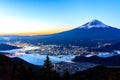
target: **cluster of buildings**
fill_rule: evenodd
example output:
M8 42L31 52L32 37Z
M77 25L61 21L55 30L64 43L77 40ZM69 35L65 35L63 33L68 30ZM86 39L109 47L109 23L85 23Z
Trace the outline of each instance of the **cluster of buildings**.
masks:
M82 47L70 45L69 46L61 45L52 44L50 45L46 45L38 43L39 44L35 45L27 43L16 42L14 43L9 43L7 44L13 45L19 47L23 47L21 48L26 49L27 47L31 48L29 47L40 47L36 49L26 50L26 53L29 54L33 53L36 54L47 54L54 55L58 55L61 54L59 55L63 54L65 55L72 54L81 54L87 52L87 47Z
M90 52L86 51L88 50L88 47L83 47L71 45L67 46L61 44L61 45L52 44L48 45L46 45L39 43L36 45L35 45L28 43L14 42L16 43L10 43L8 44L13 45L18 47L22 47L23 49L27 49L25 48L29 49L31 50L28 50L24 51L28 54L43 54L58 55L63 55L61 54L67 55L71 54L76 55L80 55L84 53L96 54L95 53L97 52ZM102 46L107 45L111 45L109 44L103 44L105 45L100 45L95 48L100 48Z

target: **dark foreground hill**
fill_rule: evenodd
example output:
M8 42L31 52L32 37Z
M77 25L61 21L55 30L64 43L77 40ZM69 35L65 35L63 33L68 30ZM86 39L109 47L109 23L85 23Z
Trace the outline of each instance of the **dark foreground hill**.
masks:
M34 72L33 72L31 67L30 64L22 60L21 60L17 62L12 59L0 54L0 80L33 80L34 78Z
M76 74L72 74L70 75L68 71L65 71L64 75L62 76L61 76L56 72L55 71L51 73L47 73L48 71L46 73L46 69L44 72L40 72L40 70L37 71L37 72L32 69L30 65L22 60L18 59L14 59L14 60L3 55L0 55L0 80L119 80L120 78L120 68L107 68L103 66L98 66L84 71L75 73Z
M74 80L119 80L120 78L120 69L114 69L110 68L112 69L108 68L107 68L103 66L98 66L84 71L82 72L75 73L73 76L74 76L73 79ZM75 78L74 79L74 77L75 77Z

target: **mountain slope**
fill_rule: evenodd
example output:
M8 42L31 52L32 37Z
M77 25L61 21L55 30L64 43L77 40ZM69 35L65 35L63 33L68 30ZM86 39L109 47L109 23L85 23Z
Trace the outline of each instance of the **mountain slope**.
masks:
M27 64L30 64L22 60L19 62L12 60L12 59L0 54L0 80L31 80L35 79L34 76L34 74L32 70L30 65Z

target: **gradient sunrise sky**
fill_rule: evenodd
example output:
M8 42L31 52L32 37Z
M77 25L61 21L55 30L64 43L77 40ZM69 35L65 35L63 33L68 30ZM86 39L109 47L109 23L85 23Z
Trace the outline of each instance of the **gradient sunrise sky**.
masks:
M120 28L120 0L0 0L0 33L1 35L10 34L31 34L29 35L36 34L49 34L63 31L72 29L77 27L93 19L97 19L105 23L106 24L119 28Z

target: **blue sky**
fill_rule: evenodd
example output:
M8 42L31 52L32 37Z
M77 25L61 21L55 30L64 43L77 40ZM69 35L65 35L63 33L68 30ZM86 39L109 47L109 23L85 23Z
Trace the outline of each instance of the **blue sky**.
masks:
M23 33L34 34L32 33L39 34L46 34L51 33L58 32L71 29L81 25L93 19L97 19L105 23L106 24L119 28L120 28L120 0L0 0L0 26L2 29L1 31L0 29L0 34L4 34ZM5 29L10 28L7 30Z

